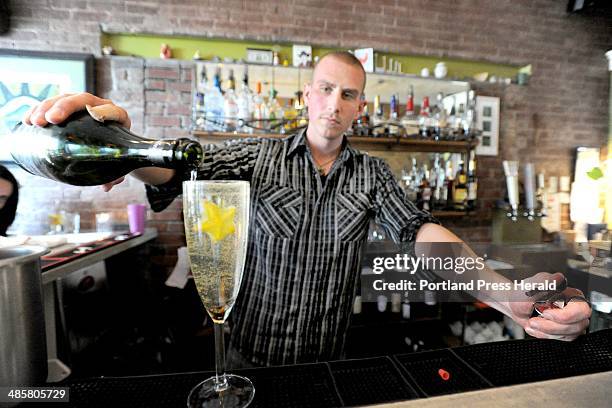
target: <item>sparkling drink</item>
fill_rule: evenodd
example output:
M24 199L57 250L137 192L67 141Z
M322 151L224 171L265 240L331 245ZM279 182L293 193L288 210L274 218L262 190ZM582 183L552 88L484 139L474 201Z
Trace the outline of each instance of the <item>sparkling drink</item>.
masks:
M239 291L245 263L247 244L249 217L250 184L245 181L184 181L183 186L183 208L186 236L191 267L197 289L204 306L214 322L216 351L216 375L197 385L189 394L188 403L190 407L245 407L252 401L254 394L254 387L248 379L237 375L225 374L225 358L223 336L223 325L233 306Z

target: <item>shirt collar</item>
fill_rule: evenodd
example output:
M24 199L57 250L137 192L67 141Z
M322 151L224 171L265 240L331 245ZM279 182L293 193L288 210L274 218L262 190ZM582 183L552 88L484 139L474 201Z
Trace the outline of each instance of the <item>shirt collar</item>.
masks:
M288 145L286 157L289 158L294 154L300 151L308 151L306 136L307 127L285 140L290 144ZM351 146L347 137L343 135L342 149L339 158L344 162L360 154L362 154Z

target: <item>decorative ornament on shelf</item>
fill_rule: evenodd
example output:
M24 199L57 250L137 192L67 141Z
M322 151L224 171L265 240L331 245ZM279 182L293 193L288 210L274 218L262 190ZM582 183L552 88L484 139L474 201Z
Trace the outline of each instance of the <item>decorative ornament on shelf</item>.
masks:
M107 56L114 55L115 55L115 51L112 46L108 45L102 47L102 54Z
M272 65L276 66L280 65L281 61L281 54L280 56L281 46L279 45L274 45L272 48L273 54L273 58Z
M171 59L172 57L172 51L169 45L164 43L162 44L161 45L160 54L160 58L165 59Z
M444 62L438 62L435 67L434 70L434 74L435 78L441 79L446 77L448 71L447 67Z
M476 74L475 75L474 73L473 78L477 81L483 82L487 80L489 74L487 73L489 72L481 72Z

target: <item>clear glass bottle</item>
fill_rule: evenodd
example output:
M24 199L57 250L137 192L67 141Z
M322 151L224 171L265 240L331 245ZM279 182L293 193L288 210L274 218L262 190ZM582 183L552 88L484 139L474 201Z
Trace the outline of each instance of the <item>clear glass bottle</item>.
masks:
M237 114L238 118L238 130L243 133L253 133L252 123L254 106L254 97L252 92L249 87L248 80L248 73L246 70L243 76L241 88L237 96L237 104L238 110Z
M227 132L231 132L236 131L238 122L238 107L237 98L235 90L235 81L234 74L233 70L230 70L226 88L224 96L224 130Z
M192 127L196 130L202 130L206 129L205 94L208 80L206 70L204 66L202 66L199 79L194 90L192 109Z
M267 106L264 99L262 95L262 85L260 81L258 81L256 87L256 92L253 98L253 113L254 125L257 132L264 132L267 127L267 122L266 120L268 116L267 110Z
M206 91L204 100L206 115L206 130L211 131L224 131L224 107L225 101L221 90L220 73L218 69L213 78L212 86L209 86Z
M444 106L443 100L444 98L443 93L439 92L436 98L437 99L433 121L433 135L435 140L442 140L446 139L447 123L447 115L446 110Z
M277 98L277 92L273 87L270 91L270 95L267 106L269 125L268 129L272 132L276 133L282 131L284 111L279 102Z

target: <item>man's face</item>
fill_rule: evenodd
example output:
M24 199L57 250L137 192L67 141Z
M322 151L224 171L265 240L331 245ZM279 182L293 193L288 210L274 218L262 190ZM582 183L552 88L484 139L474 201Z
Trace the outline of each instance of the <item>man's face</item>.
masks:
M328 57L319 62L315 70L311 84L305 84L304 99L308 107L309 125L308 135L312 137L320 137L330 140L338 138L350 127L352 123L360 114L362 109L361 94L365 78L359 68L348 64L334 57Z
M11 195L13 190L13 188L12 184L8 181L4 179L0 179L0 209L1 209L5 206L6 202Z

